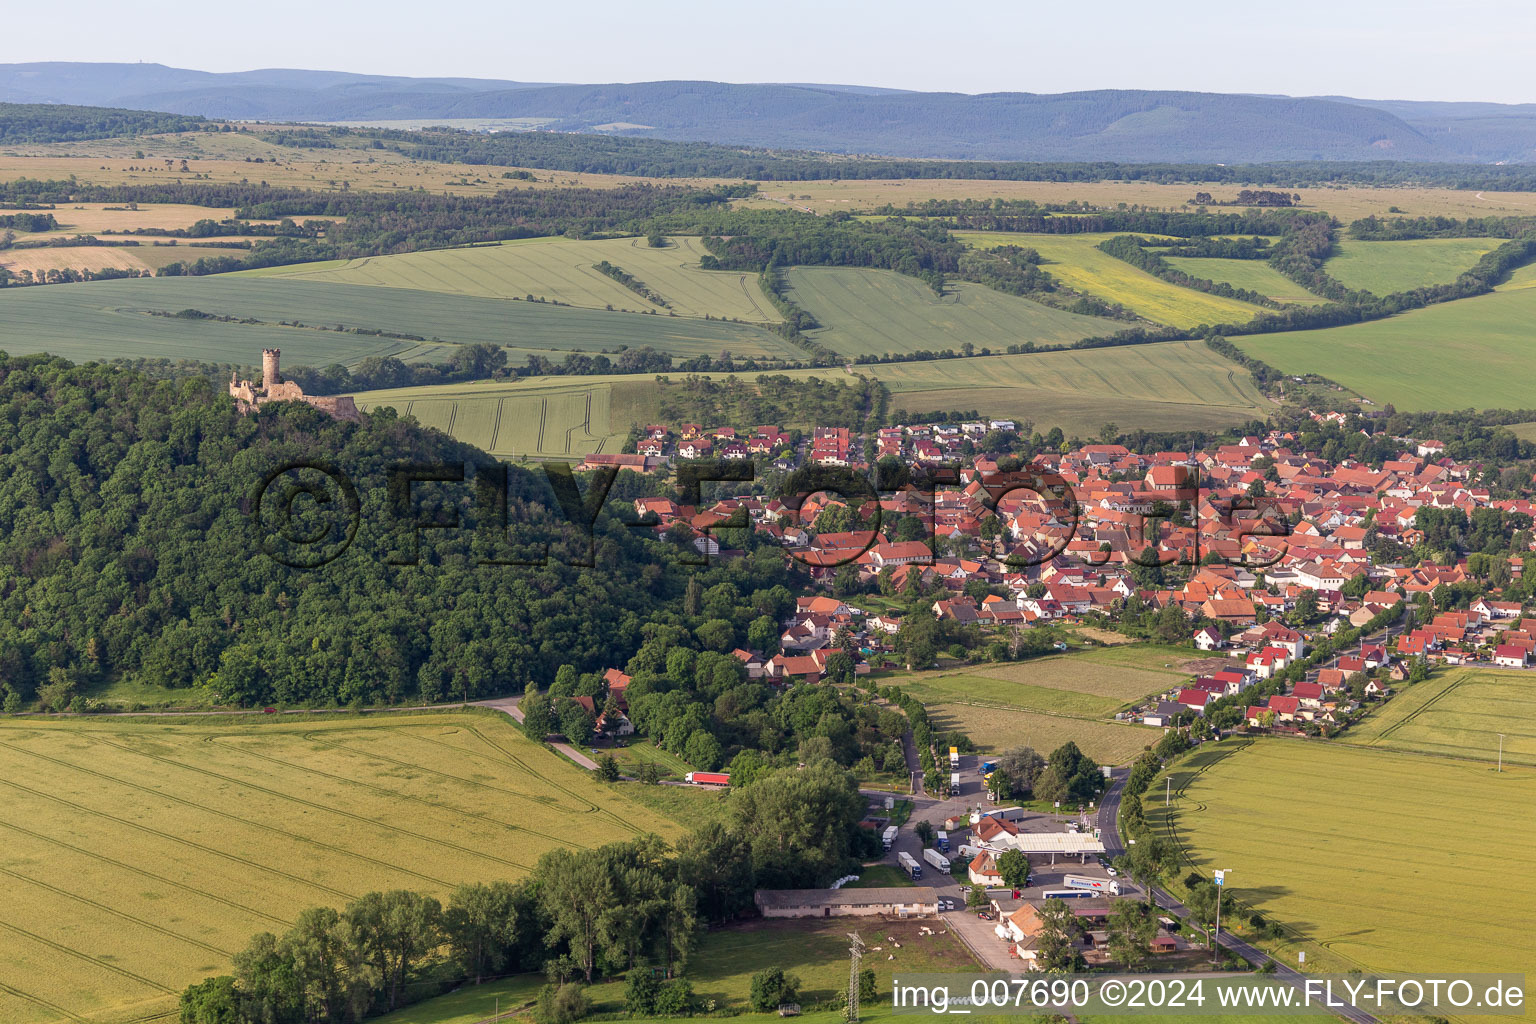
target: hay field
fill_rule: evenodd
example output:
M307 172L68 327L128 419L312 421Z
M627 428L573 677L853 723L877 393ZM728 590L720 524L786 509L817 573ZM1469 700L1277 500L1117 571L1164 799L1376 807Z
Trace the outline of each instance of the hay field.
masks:
M862 211L890 204L900 207L933 199L1026 199L1041 203L1080 203L1111 209L1121 202L1165 210L1195 210L1194 193L1208 190L1219 200L1233 200L1241 186L1226 184L1163 184L1134 181L1073 182L1043 182L953 179L826 180L760 182L760 198L750 201L760 205L789 206L819 213L837 210ZM1340 186L1286 190L1302 195L1301 209L1327 211L1345 222L1370 215L1387 216L1394 205L1408 216L1440 215L1461 218L1506 215L1530 215L1536 211L1536 192L1483 192L1444 188Z
M1294 963L1296 949L1306 950L1308 970L1331 972L1359 968L1405 974L1466 971L1528 971L1536 950L1523 909L1536 904L1536 818L1527 812L1536 802L1536 772L1526 769L1497 776L1487 766L1316 742L1264 740L1211 745L1173 769L1174 804L1166 811L1159 800L1147 802L1148 820L1176 840L1191 864L1208 874L1214 868L1232 869L1229 887L1238 899L1286 926L1291 935L1275 951L1281 960Z
M1084 753L1102 764L1125 764L1160 737L1160 730L1102 720L1079 718L1026 710L958 703L926 705L935 730L961 729L985 752L995 753L1026 744L1046 754L1068 741L1074 741Z
M1124 326L1114 321L1065 312L973 283L957 282L949 284L943 297L936 296L926 283L892 271L849 268L793 268L786 276L794 300L814 315L824 327L811 333L815 339L833 351L851 356L959 349L965 342L999 351L1016 344L1065 345L1086 337L1112 333Z
M1261 307L1172 285L1097 249L1099 243L1123 233L1087 233L1071 235L1034 234L1015 232L977 232L955 231L956 238L981 249L1012 243L1038 250L1043 259L1042 268L1069 287L1127 307L1148 320L1181 328L1248 321L1263 311Z
M1450 283L1475 265L1480 257L1503 243L1501 239L1477 238L1444 238L1397 241L1363 241L1342 235L1336 243L1336 254L1325 261L1324 270L1347 287L1370 291L1380 296L1427 285Z
M650 248L644 239L630 238L578 241L561 238L537 238L499 244L241 271L241 276L416 289L456 295L519 299L532 295L580 307L646 311L658 307L592 267L604 259L630 273L668 301L668 308L682 317L722 317L758 322L778 322L778 315L760 289L755 274L699 270L698 261L705 252L697 237L676 237L664 248Z
M227 207L209 207L185 204L157 203L136 204L139 209L128 209L126 204L92 203L66 203L46 212L52 214L60 226L55 231L43 233L18 233L19 240L74 234L115 235L141 228L179 229L189 227L197 221L206 219L220 221L233 217L235 209ZM275 223L271 221L257 221L254 223Z
M136 246L132 247L74 246L0 250L0 266L18 276L24 271L29 271L35 276L44 276L47 271L69 269L98 271L104 269L116 269L140 271L153 269L157 265L142 258L139 251L148 250L157 253L178 251L163 247ZM183 255L189 250L181 249Z
M385 150L336 148L319 150L278 145L270 140L275 133L295 131L289 126L250 125L251 131L224 133L195 132L65 143L18 145L0 155L0 181L23 177L64 180L72 176L84 184L108 186L176 183L197 180L213 183L265 183L272 186L338 192L343 188L381 192L421 189L463 195L488 195L506 188L612 187L645 181L708 185L736 183L709 179L650 179L618 175L530 169L536 180L512 180L501 177L515 168L416 161ZM180 171L180 160L188 160L188 172ZM177 162L168 169L165 158Z
M1175 268L1193 276L1230 284L1235 287L1254 291L1280 302L1304 305L1323 304L1326 300L1309 292L1268 265L1265 261L1200 257L1165 257Z
M1088 692L1018 681L1008 681L981 673L979 666L961 671L943 671L916 673L893 681L906 692L926 703L958 703L1026 709L1079 718L1102 718L1111 716L1122 706L1122 702Z
M625 800L552 753L527 741L509 719L476 714L420 715L163 723L6 721L0 724L0 868L8 893L0 912L0 1017L7 1024L39 1024L64 1018L100 1022L140 1020L173 1010L181 988L205 975L228 971L230 957L257 931L285 929L305 906L340 905L369 890L405 887L443 895L461 881L521 878L544 851L569 844L591 846L648 830L676 837L678 824Z
M201 278L159 278L18 289L6 295L7 317L0 324L0 346L15 354L47 351L78 360L144 355L254 363L261 347L279 345L289 365L354 364L369 355L396 355L403 359L446 360L450 344L488 343L523 352L534 350L558 357L565 352L648 346L684 358L729 350L738 355L781 355L789 344L769 331L743 324L564 307L390 288L221 275ZM255 325L209 321L176 321L145 315L148 310L175 312L190 307L212 314L262 320ZM438 340L419 342L276 325L286 321L314 327L343 327L395 332Z
M962 669L911 673L892 681L926 702L995 705L1077 717L1108 718L1127 704L1150 694L1164 691L1188 678L1189 651L1149 644L1126 644L1073 653L1034 658L1018 662L966 666Z
M1498 755L1500 733L1504 733L1503 754L1505 764L1536 765L1536 673L1468 667L1451 669L1405 689L1357 727L1344 734L1340 741L1366 746L1436 754L1451 757L1493 762Z
M495 455L508 458L531 457L576 458L598 452L617 453L623 443L631 421L616 422L611 407L614 384L579 377L532 378L514 383L495 381L362 392L353 395L357 404L364 412L391 405L399 412Z
M1308 331L1233 338L1240 348L1285 373L1318 372L1362 394L1379 405L1390 402L1405 411L1472 408L1526 408L1536 406L1536 383L1531 376L1532 352L1531 324L1536 321L1536 289L1529 286L1531 275L1519 273L1493 293L1431 306L1374 322Z

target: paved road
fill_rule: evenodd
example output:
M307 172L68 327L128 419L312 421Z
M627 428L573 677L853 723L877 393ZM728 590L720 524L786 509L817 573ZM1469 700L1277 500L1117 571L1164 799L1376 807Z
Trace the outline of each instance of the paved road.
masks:
M1117 820L1124 786L1129 774L1127 769L1117 769L1101 803L1099 815L1099 825L1107 856L1111 858L1123 854L1125 849L1118 831ZM1298 989L1303 987L1306 976L1272 958L1261 950L1223 931L1216 937L1220 945L1256 967L1268 962L1274 963L1273 977L1287 982ZM1183 919L1189 919L1189 911L1182 903L1161 889L1153 888L1153 899L1158 907ZM1377 1018L1350 1004L1333 1010L1337 1015L1356 1024L1378 1024Z
M904 755L910 780L910 788L913 795L925 793L923 776L919 754L912 731L907 729L902 738Z
M519 697L506 697L489 700L473 702L476 706L485 707L504 712L521 725L525 716L518 706ZM546 742L552 747L580 766L589 770L597 770L598 764L588 756L567 743L551 741L546 738Z

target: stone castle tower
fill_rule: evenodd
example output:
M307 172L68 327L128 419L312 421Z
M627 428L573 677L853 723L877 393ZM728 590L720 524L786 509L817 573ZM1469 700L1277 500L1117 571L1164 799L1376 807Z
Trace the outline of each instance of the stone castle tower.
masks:
M361 415L351 396L307 396L297 383L283 381L280 369L281 349L271 348L262 351L262 380L260 385L248 380L240 380L233 374L227 391L236 401L238 411L245 415L270 402L297 401L306 403L338 419L353 422L361 422Z

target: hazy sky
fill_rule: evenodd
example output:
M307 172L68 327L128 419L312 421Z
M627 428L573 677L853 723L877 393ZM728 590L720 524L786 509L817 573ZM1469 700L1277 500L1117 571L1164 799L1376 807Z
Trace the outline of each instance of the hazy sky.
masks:
M1297 0L1247 5L1226 0L1103 0L1084 2L889 0L873 3L803 0L733 3L728 0L541 0L537 2L375 0L369 3L281 0L250 4L172 0L148 4L77 0L61 23L60 9L32 2L8 5L0 47L0 63L43 60L144 61L214 71L292 66L383 74L490 77L524 81L605 82L686 78L746 82L834 82L928 90L1049 92L1128 87L1385 98L1535 102L1536 1L1488 0L1475 6L1424 0Z

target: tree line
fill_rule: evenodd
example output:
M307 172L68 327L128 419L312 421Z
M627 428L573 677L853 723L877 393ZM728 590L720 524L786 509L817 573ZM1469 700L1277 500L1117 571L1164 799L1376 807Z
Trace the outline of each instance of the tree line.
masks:
M958 179L1070 182L1135 181L1162 183L1257 185L1291 188L1336 184L1395 185L1514 191L1536 190L1536 169L1519 165L1490 166L1402 161L1306 161L1225 165L1167 162L944 160L903 159L864 155L852 157L816 152L590 134L538 131L489 134L439 129L420 131L338 127L291 133L319 138L288 143L326 149L337 145L386 149L426 161L658 177L707 177L758 180Z
M696 830L675 850L653 834L587 849L557 849L543 854L525 880L462 884L443 903L429 894L400 890L365 894L339 909L324 906L305 909L285 934L260 933L232 958L232 973L208 978L185 989L180 1000L181 1024L352 1024L455 988L513 974L542 972L549 980L533 1012L541 1024L563 1024L589 1011L585 986L605 978L626 977L625 1006L631 1014L684 1016L696 1007L687 971L705 927L721 925L751 912L758 887L821 886L857 867L859 857L878 854L879 840L860 824L867 804L850 776L820 763L770 772L732 790L724 818Z
M77 105L0 103L0 145L33 144L95 140L137 135L177 133L200 130L209 123L199 116Z

